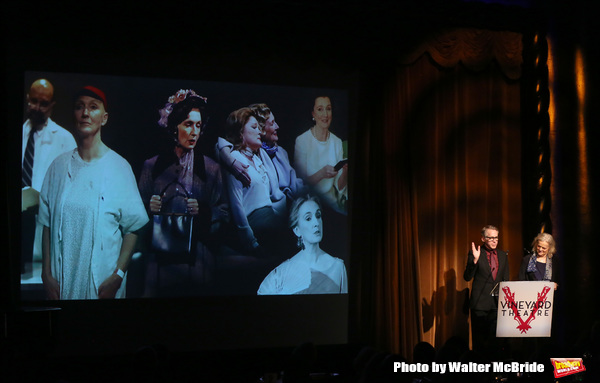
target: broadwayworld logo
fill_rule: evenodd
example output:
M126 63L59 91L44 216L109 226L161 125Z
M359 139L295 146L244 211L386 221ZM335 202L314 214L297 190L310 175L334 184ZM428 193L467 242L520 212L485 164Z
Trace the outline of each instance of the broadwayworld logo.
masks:
M551 362L554 367L554 374L555 378L560 378L569 375L585 371L586 370L583 364L582 358L551 358Z

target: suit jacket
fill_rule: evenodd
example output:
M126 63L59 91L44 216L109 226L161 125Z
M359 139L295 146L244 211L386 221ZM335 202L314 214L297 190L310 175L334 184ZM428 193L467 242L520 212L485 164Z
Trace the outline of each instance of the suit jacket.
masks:
M472 251L469 252L466 266L463 277L467 282L473 279L472 289L470 301L470 306L471 310L482 311L488 311L497 309L497 304L495 300L490 294L495 285L500 282L509 280L509 270L507 253L497 249L498 261L498 271L495 279L492 277L491 268L486 256L485 250L482 245L481 250L481 255L476 265L474 262L474 257Z

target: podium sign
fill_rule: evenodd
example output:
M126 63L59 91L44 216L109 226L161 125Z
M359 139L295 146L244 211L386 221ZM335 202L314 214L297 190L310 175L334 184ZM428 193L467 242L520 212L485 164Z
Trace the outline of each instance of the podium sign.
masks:
M501 282L498 293L498 313L496 335L498 337L550 337L552 320L554 286L554 282L544 281L520 281L518 282Z

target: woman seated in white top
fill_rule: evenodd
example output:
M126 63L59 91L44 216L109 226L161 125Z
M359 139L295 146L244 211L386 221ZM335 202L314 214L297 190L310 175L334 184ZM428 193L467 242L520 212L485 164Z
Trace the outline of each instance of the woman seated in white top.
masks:
M275 255L277 233L281 226L282 221L274 206L281 201L273 200L275 196L280 194L277 179L271 179L267 171L267 166L263 162L260 155L261 145L261 129L250 108L245 107L232 112L228 117L226 123L227 140L234 146L231 155L235 162L239 162L245 166L250 180L249 184L246 188L241 181L229 172L225 172L226 182L233 221L237 227L239 239L244 249L255 255Z
M323 225L321 207L317 197L300 197L295 200L290 211L290 226L297 237L300 250L296 255L285 261L269 273L258 288L258 295L297 294L330 294L347 293L347 275L343 260L331 256L321 249L319 245L323 237Z

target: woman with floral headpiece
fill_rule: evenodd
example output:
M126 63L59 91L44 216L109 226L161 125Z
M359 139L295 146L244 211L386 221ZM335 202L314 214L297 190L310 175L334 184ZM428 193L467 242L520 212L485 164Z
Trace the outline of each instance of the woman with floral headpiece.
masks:
M104 144L101 137L101 132L108 120L107 99L103 91L93 86L86 86L75 94L74 107L76 148L57 157L46 174L40 196L39 222L43 225L42 249L43 259L42 281L49 299L78 299L125 298L126 274L137 239L137 231L145 225L148 219L135 182L135 177L128 162Z
M208 246L213 234L218 230L220 222L226 218L226 206L224 202L221 172L219 165L208 157L194 151L200 139L207 99L198 95L194 90L180 90L169 98L163 109L160 110L159 126L163 128L171 138L172 146L166 151L145 161L139 183L140 194L151 215L167 213L186 214L195 216L194 227L196 237L203 244ZM200 273L207 278L212 261L207 251L200 252L200 248L196 242L193 247L198 251Z

